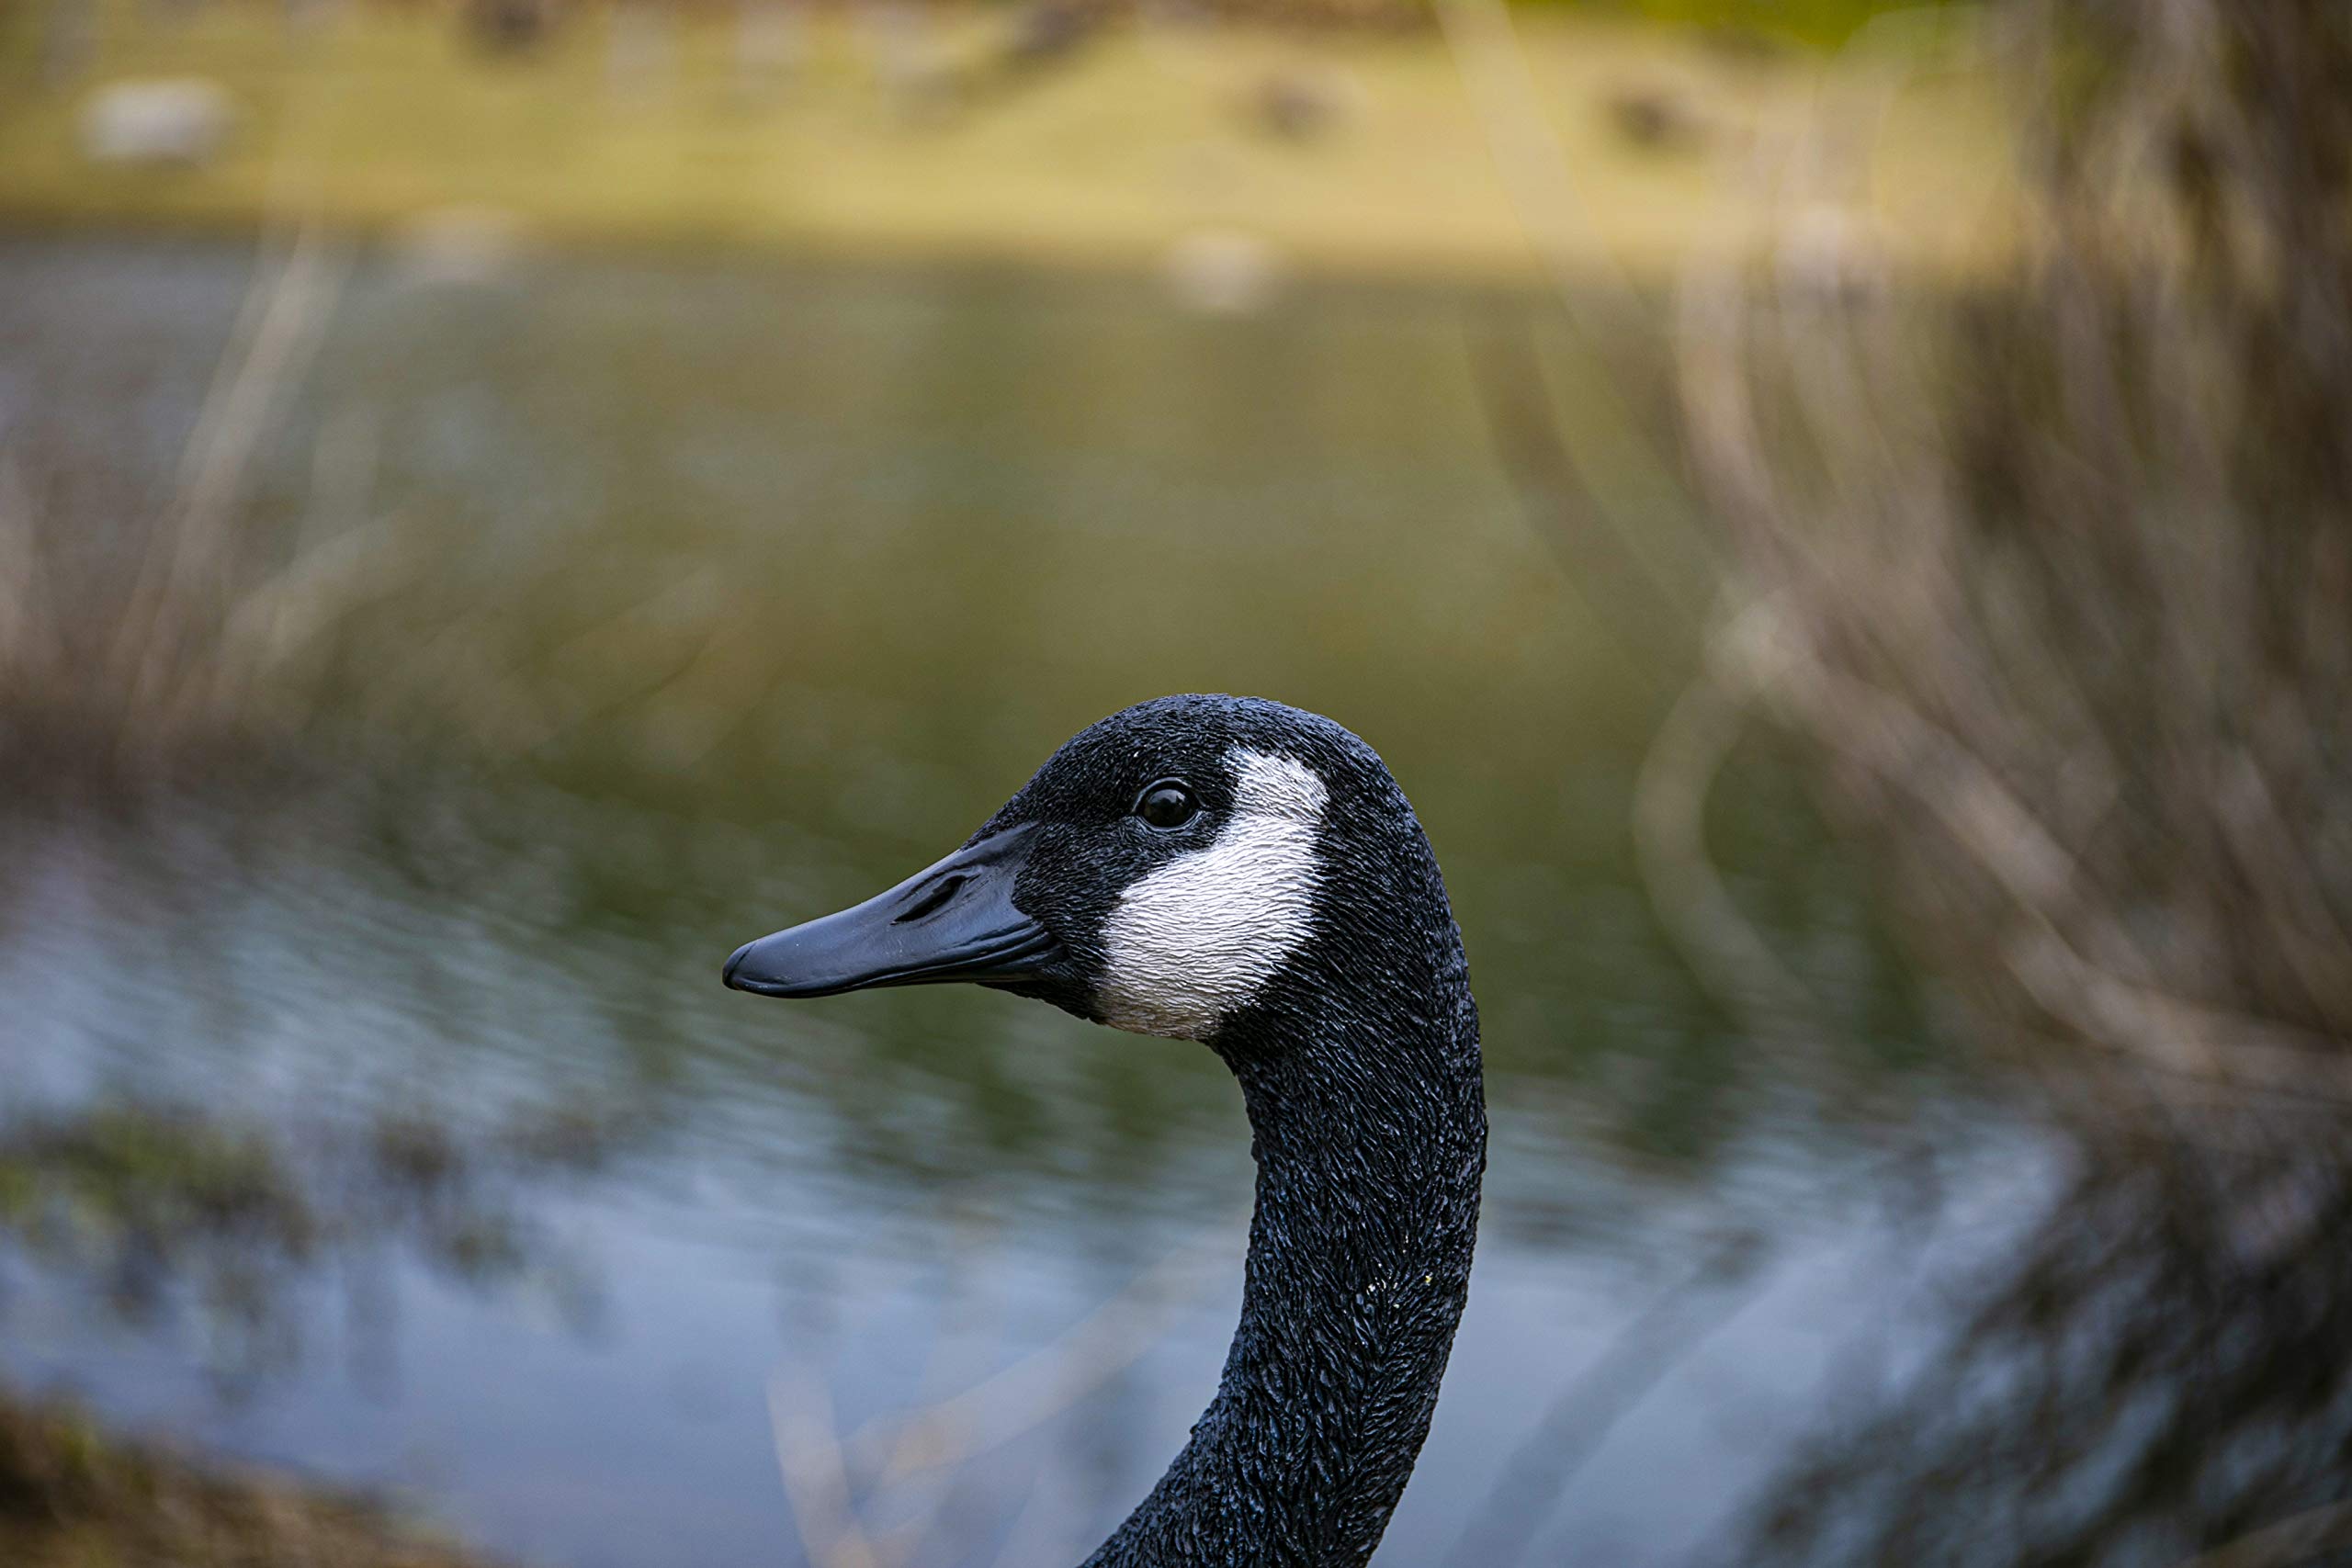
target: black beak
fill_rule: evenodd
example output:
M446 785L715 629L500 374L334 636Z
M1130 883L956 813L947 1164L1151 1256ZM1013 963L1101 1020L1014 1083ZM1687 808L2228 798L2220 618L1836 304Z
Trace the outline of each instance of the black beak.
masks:
M942 860L911 878L857 906L760 939L739 949L724 966L725 985L768 997L808 998L879 987L956 981L1004 983L1031 977L1058 952L1053 936L1012 904L1013 885L1026 853L1026 824L996 833Z

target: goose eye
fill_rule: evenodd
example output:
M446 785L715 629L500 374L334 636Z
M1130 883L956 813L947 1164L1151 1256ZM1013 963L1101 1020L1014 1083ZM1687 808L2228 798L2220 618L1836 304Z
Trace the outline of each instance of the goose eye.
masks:
M1177 780L1163 780L1148 787L1139 797L1135 807L1135 813L1154 828L1173 829L1189 820L1199 809L1198 802L1187 785Z

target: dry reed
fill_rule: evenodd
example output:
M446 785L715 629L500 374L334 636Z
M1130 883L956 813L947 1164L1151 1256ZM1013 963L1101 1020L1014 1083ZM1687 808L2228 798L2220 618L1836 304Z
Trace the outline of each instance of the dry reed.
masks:
M1718 276L1686 291L1679 333L1693 464L1728 536L1736 608L1710 649L1711 677L1818 742L1842 806L1900 856L1938 963L1999 1018L1998 1033L2056 1032L2128 1067L2132 1092L2352 1092L2352 17L2321 0L2239 8L2211 0L2044 0L2000 15L2002 51L2030 115L2036 229L2017 278L1966 298L1923 302L1892 277L1787 265L1767 279Z
M2352 1429L2352 1173L2342 1122L2352 1071L2352 16L2326 0L2025 0L1990 18L2027 125L2031 237L2014 276L1961 298L1927 299L1855 254L1829 274L1792 252L1777 270L1700 279L1683 296L1679 335L1691 461L1726 532L1726 612L1654 770L1653 887L1720 993L1784 1010L1791 998L1705 873L1696 814L1730 705L1785 724L1815 745L1830 807L1891 854L1923 960L1966 999L1989 1054L2029 1071L2076 1156L2049 1204L1986 1277L1951 1282L1949 1337L1866 1407L1826 1410L1818 1435L1759 1501L1736 1550L1743 1562L2290 1562L2342 1550Z

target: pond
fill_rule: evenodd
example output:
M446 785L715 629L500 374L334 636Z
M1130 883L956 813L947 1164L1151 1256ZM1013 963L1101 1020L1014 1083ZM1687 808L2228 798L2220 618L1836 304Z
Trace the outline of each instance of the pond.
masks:
M4 1270L6 1376L214 1450L391 1492L487 1550L573 1568L863 1561L827 1487L846 1472L882 1560L943 1564L1076 1561L1142 1495L1212 1390L1238 1301L1251 1165L1237 1092L1205 1050L1111 1032L992 992L901 990L786 1007L722 991L718 966L739 942L881 888L958 842L1069 732L1138 698L1184 690L1256 692L1333 715L1376 745L1416 803L1446 870L1481 1002L1495 1140L1473 1296L1430 1439L1381 1562L1679 1562L1724 1540L1802 1437L1860 1329L1898 1362L1928 1327L1917 1257L1886 1264L1924 1163L1965 1192L1932 1223L1986 1247L2037 1145L1981 1102L1882 929L1869 871L1824 830L1794 759L1747 744L1713 792L1709 831L1742 905L1826 1005L1819 1039L1769 1041L1708 998L1650 910L1626 826L1645 748L1688 670L1695 621L1635 626L1552 549L1498 464L1478 381L1482 333L1540 344L1570 414L1603 397L1544 299L1363 284L1296 287L1254 316L1188 314L1149 281L629 257L548 261L457 286L377 254L354 260L236 479L241 547L277 562L371 529L395 542L340 588L297 659L301 723L263 760L225 748L154 782L70 759L21 769L0 818L9 872L0 926L10 1118L128 1117L137 1138L233 1126L305 1193L294 1232L159 1248L143 1291L69 1245L10 1244ZM53 602L101 604L173 497L254 265L232 244L21 238L0 244L0 452L65 552ZM1671 585L1702 528L1658 456L1595 440L1577 454ZM1665 427L1637 388L1616 431ZM890 1439L922 1408L942 1450Z

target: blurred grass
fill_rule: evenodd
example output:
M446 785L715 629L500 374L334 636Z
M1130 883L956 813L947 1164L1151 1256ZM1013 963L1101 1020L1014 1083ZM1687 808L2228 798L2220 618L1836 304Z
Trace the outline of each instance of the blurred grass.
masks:
M2342 1094L2345 1043L2352 1040L2352 774L2346 772L2352 582L2352 238L2344 81L2352 34L2341 5L2291 0L2254 11L2196 0L2143 27L2137 7L2050 0L2019 13L2026 147L2047 220L2005 288L1954 308L1882 278L1866 289L1693 289L1684 301L1685 395L1701 479L1736 552L1736 600L1747 614L1717 639L1716 673L1822 743L1853 804L1917 869L1934 952L1993 981L1994 1038L2052 1029L2133 1065L2098 1113L2143 1092L2166 1104L2183 1078L2205 1090Z
M786 32L752 46L735 15L581 10L526 54L485 55L446 9L363 6L298 21L260 5L214 5L174 17L117 0L96 10L86 56L69 79L43 85L45 7L17 6L0 20L0 217L52 222L134 221L243 227L270 212L312 212L338 226L383 231L447 208L490 209L544 239L754 244L854 254L1148 266L1188 232L1238 230L1265 241L1276 260L1311 270L1487 276L1532 272L1526 227L1493 167L1479 113L1436 30L1288 32L1261 27L1154 22L1104 26L1052 59L1022 62L1015 10L963 8L906 13L892 25L834 12L774 23ZM1736 243L1782 199L1781 180L1758 155L1842 94L1875 106L1853 153L1852 195L1888 245L1910 262L1969 269L2005 247L2008 147L1999 104L1957 48L1906 56L1894 98L1878 105L1889 59L1863 46L1834 58L1709 28L1547 7L1518 20L1528 68L1590 214L1577 243L1586 259L1659 274L1700 248ZM202 168L96 166L81 155L75 125L91 91L108 81L192 76L216 81L233 102L237 128L223 155ZM1322 106L1313 130L1283 130L1266 104L1291 92ZM1676 134L1646 140L1634 120L1661 105Z
M1860 29L1892 12L1961 8L1960 0L1519 0L1520 6L1622 14L1653 21L1706 27L1746 37L1733 41L1756 43L1785 39L1824 48L1847 42Z
M2036 188L2037 231L2000 286L1956 301L1880 275L1832 291L1724 276L1685 292L1679 342L1693 465L1730 546L1725 609L1664 774L1688 811L1746 708L1811 742L1826 811L1890 869L1913 952L1985 1055L2016 1068L2067 1142L2068 1178L2007 1258L1950 1293L1950 1325L1917 1370L1851 1378L1853 1394L1753 1505L1737 1562L1795 1564L2340 1562L2352 1536L2343 1458L2352 1451L2346 1107L2352 1105L2352 13L2336 0L2030 0L2009 10L2024 175ZM1804 1019L1805 991L1777 977L1702 877L1684 875L1657 899L1726 1003Z
M520 1213L523 1194L587 1172L625 1135L622 1121L565 1104L527 1111L481 1129L422 1106L306 1133L175 1103L108 1098L77 1111L37 1112L12 1106L0 1118L0 1266L31 1262L81 1310L129 1327L198 1333L220 1386L238 1388L300 1353L304 1293L323 1284L346 1296L350 1324L384 1321L377 1258L397 1250L475 1290L537 1286L578 1319L588 1287ZM17 1568L457 1568L481 1561L374 1498L294 1475L253 1469L109 1428L75 1404L0 1390L0 1562Z
M19 1404L0 1398L0 1559L15 1568L139 1568L156 1563L183 1568L458 1568L480 1561L414 1529L372 1503L295 1485L277 1477L210 1464L106 1433L75 1407L58 1404Z

